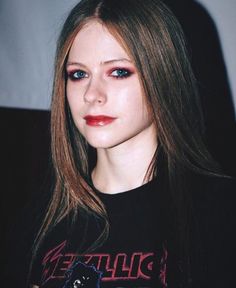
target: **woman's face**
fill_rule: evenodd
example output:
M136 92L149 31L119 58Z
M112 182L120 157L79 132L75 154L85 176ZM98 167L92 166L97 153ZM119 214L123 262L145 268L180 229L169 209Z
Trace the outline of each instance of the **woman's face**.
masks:
M106 28L96 21L91 21L78 32L70 51L66 68L68 77L66 89L67 97L72 116L76 126L91 146L98 148L110 148L138 141L142 143L142 139L156 135L155 126L146 106L144 97L136 69L134 64L125 51L117 41L108 31Z

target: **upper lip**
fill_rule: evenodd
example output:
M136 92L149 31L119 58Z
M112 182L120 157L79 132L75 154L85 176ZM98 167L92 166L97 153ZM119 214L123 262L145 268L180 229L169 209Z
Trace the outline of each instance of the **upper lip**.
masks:
M107 119L114 119L117 117L114 117L106 115L87 115L83 118L86 120L98 120L96 121Z

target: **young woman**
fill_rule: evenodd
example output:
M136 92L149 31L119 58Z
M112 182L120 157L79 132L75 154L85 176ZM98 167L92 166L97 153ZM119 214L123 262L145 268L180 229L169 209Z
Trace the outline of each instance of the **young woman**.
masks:
M212 276L227 271L216 265L218 259L228 262L228 258L216 253L218 248L225 248L223 238L228 239L221 229L225 229L226 210L224 205L217 207L221 189L228 185L226 180L220 180L218 168L205 148L203 140L203 121L195 81L187 55L182 31L175 17L160 0L82 0L71 12L64 25L59 39L56 60L51 122L52 134L52 155L55 172L54 193L43 224L36 240L31 277L32 287L92 287L216 287L224 277L216 279ZM217 227L224 237L215 234L215 215L220 215L221 221ZM216 236L219 240L212 242Z

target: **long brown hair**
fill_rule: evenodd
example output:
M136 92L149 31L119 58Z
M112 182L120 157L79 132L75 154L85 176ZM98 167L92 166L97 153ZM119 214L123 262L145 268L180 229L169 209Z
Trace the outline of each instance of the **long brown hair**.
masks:
M176 185L182 186L184 171L189 170L206 174L214 174L217 170L216 165L205 147L203 139L204 131L204 123L195 80L189 60L184 37L181 27L172 12L160 0L83 0L73 8L63 27L58 43L56 56L54 85L51 112L51 142L52 156L55 173L55 182L54 191L46 217L36 240L36 248L46 233L62 219L71 212L77 211L78 207L95 214L106 220L106 212L104 206L94 193L90 181L89 149L88 145L75 126L71 117L66 96L66 80L65 66L70 49L76 35L85 24L92 20L96 20L103 24L119 42L130 56L137 68L148 106L153 114L158 133L158 142L164 151L170 184L170 188L175 187L172 198L179 220L175 223L183 228L175 230L184 237L187 227L187 223L185 211L189 209L183 209L187 204L181 188L177 189ZM108 223L96 244L102 242L108 234ZM151 164L152 172L157 169L157 158L155 154Z

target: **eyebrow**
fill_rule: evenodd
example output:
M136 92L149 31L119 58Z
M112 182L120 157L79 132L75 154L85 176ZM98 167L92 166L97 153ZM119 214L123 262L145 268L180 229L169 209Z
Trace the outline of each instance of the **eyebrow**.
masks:
M126 58L122 58L118 59L113 59L105 61L103 61L99 64L104 65L109 64L117 62L127 62L132 63L132 61ZM74 61L68 61L66 65L67 67L71 65L76 65L85 67L87 66L82 63Z
M113 59L102 62L100 63L103 64L109 64L115 62L127 62L132 63L132 61L126 58L121 58L119 59Z

